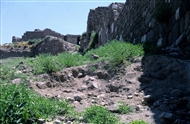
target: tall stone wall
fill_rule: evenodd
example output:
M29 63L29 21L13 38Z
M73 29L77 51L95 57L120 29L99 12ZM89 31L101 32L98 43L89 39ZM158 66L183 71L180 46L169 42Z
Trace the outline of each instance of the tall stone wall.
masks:
M4 49L0 48L0 59L3 59L11 57L32 57L33 56L33 52L32 54L31 50L23 50L19 49L13 50L15 49L11 50L13 49Z
M148 41L158 43L156 44L161 45L164 47L178 47L189 52L190 53L190 0L126 0L125 4L121 4L115 3L112 4L104 10L100 10L99 8L89 12L87 26L87 32L89 35L92 30L98 33L98 42L97 47L106 44L108 41L113 39L122 40L134 43L144 42ZM157 8L159 2L164 2L168 4L171 11L170 15L167 22L161 23L154 19L152 15ZM89 36L88 34L86 41L89 43ZM103 13L98 16L94 13ZM81 47L85 49L86 44ZM100 22L95 21L99 20Z
M92 31L94 31L98 33L100 38L99 37L99 41L97 45L97 46L102 45L106 42L105 41L101 39L109 39L112 37L109 34L111 28L112 22L114 22L118 17L120 12L121 12L124 5L124 3L113 3L108 7L99 7L95 9L91 9L88 16L87 25L87 31L86 40L85 38L82 42L81 40L81 48L84 49L87 47L90 40L90 38Z
M168 3L171 8L171 16L168 21L168 22L164 23L160 23L152 17L153 13L155 10L159 2L164 0L139 1L129 0L128 0L125 5L119 17L115 22L114 25L115 23L114 31L112 35L112 39L121 39L135 43L138 42L146 42L144 41L158 42L164 46L169 46L173 44L180 36L180 35L184 34L186 34L182 36L187 40L187 36L189 35L188 31L190 24L190 1L186 0L165 0L164 2Z
M45 36L44 32L40 31L41 32L30 31L26 31L28 32L25 32L21 39L21 41L26 41L30 39L37 39L41 38L41 39L45 37Z

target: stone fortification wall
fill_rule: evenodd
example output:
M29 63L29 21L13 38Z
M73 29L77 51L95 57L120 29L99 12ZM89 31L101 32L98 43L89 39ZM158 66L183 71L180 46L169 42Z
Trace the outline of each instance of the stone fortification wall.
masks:
M28 41L30 39L39 39L40 38L41 39L45 37L45 36L44 32L40 31L42 32L28 31L26 32L25 32L21 39L21 41Z
M98 42L97 46L104 44L104 41L101 40L105 38L110 39L110 35L108 35L111 27L112 22L118 18L119 14L121 11L124 5L124 3L113 3L108 7L99 7L95 9L91 9L88 16L87 25L87 31L86 39L84 39L81 43L81 48L83 49L87 47L90 40L90 38L92 31L99 33L99 37L101 37ZM104 28L105 27L107 28Z
M26 41L31 39L35 39L42 38L40 39L44 38L44 37L49 35L50 36L59 37L57 38L62 38L63 40L64 36L64 35L61 34L50 29L47 28L42 31L38 29L36 29L33 31L29 31L25 32L21 39L21 41Z
M161 0L141 1L128 0L125 5L119 17L114 23L114 30L112 34L112 39L118 39L132 42L134 42L132 43L149 41L158 43L164 46L169 46L171 45L183 34L184 39L188 40L187 39L188 34L189 35L188 31L190 24L190 1L184 0L164 0L166 1ZM171 9L171 15L169 15L168 21L164 23L160 23L156 20L152 16L158 5L160 1L167 3Z
M91 9L88 16L87 25L87 41L90 41L90 38L92 31L100 31L102 25L103 25L106 18L105 15L107 15L108 9L108 7L99 7L95 9ZM86 43L84 47L87 47L88 44Z
M61 34L50 29L47 28L43 30L36 29L33 31L27 31L23 34L22 38L17 37L13 36L12 39L13 44L15 42L27 41L31 39L42 39L46 37L47 36L52 36L58 38L63 39L68 42L79 45L80 39L80 35L73 35L69 34L65 35L65 36Z
M68 34L64 36L64 40L70 43L76 44L79 45L80 43L79 44L81 35L74 35Z
M33 31L27 31L23 34L22 38L17 37L13 36L12 38L12 42L29 41L27 40L34 39L40 39L38 38L42 39L49 35L50 36L58 37L59 38L63 39L64 37L65 36L61 34L50 29L47 28L43 30L36 29Z
M46 28L47 29L43 30L45 36L48 36L46 35L57 37L63 39L64 37L65 36L61 34L50 29Z
M22 49L18 50L20 49L13 50L9 49L11 50L7 49L6 50L4 49L0 49L0 59L3 59L11 57L32 57L33 56L33 52L32 54L31 50L20 50Z
M127 0L125 4L114 3L112 4L104 10L100 10L99 8L89 12L87 26L87 33L89 34L93 30L98 33L98 40L97 47L106 44L110 40L115 39L122 40L134 43L144 42L148 41L156 43L165 47L178 47L189 52L190 52L190 0ZM157 9L160 2L166 3L170 11L170 15L166 17L160 17L163 18L168 18L167 22L160 22L154 18L153 19L153 14ZM87 36L86 43L82 43L83 45L82 47L84 50L89 42L90 35ZM160 8L159 12L166 13L169 11L162 11ZM99 16L94 13L102 13Z

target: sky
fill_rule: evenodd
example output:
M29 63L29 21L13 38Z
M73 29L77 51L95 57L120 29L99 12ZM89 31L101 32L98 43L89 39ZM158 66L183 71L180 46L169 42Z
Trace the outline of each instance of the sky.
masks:
M1 16L0 23L1 23L0 28L0 41L1 45L7 43L11 43L12 41L12 36L20 37L21 38L23 34L27 31L33 31L36 29L44 30L45 28L49 28L64 35L69 34L81 34L86 31L88 14L90 10L90 9L94 9L100 6L108 6L113 2L120 2L124 3L126 1L124 0L66 0L12 0L0 0L0 18Z

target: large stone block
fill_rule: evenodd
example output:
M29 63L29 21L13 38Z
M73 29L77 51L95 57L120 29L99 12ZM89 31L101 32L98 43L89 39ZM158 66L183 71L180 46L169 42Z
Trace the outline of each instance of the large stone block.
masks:
M181 22L177 21L176 22L173 27L171 31L171 34L169 36L169 45L173 44L177 39L178 38L180 33L179 30L179 23Z
M152 42L156 41L155 40L154 34L155 36L154 31L155 30L151 30L151 31L147 33L147 39L145 40Z
M181 17L180 24L180 33L184 32L185 20L184 16L182 19Z
M185 23L184 28L184 30L187 30L190 24L190 11L186 13L184 23Z

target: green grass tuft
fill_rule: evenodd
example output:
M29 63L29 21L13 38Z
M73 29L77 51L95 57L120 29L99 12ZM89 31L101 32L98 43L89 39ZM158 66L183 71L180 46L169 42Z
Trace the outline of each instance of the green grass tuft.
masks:
M142 120L136 120L129 123L130 124L148 124L148 123Z
M99 106L93 105L95 106L91 106L89 109L88 107L84 113L84 117L83 115L85 122L96 124L118 124L119 122L118 116L117 118L114 114L113 114L110 112L105 108L101 106Z
M129 113L133 112L133 110L131 106L124 105L126 104L122 102L119 103L119 108L118 109L119 113L124 114L129 114Z

